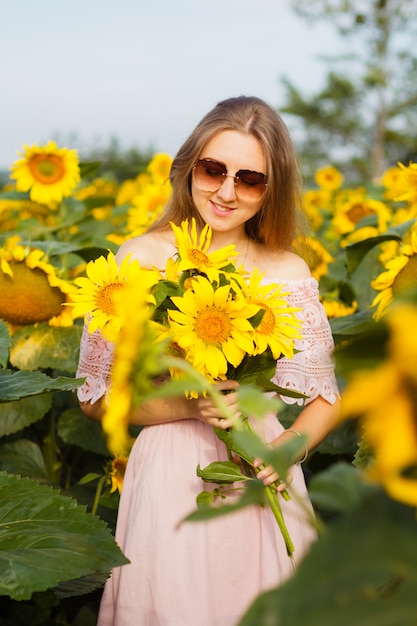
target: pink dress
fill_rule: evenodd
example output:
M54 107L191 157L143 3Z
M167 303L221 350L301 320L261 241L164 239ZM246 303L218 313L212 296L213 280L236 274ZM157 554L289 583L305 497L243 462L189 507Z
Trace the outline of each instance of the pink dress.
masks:
M196 497L204 488L212 489L214 485L206 485L196 475L197 464L203 467L216 460L227 460L226 448L215 435L212 427L196 419L143 427L131 452L125 477L118 515L116 539L130 563L114 570L104 589L98 622L98 626L235 626L253 601L260 593L276 586L291 575L293 567L277 524L268 508L253 506L208 522L180 523L187 514L196 509ZM308 393L310 401L320 395L333 404L338 394L332 358L333 340L324 310L318 299L318 284L314 278L303 280L286 281L290 295L287 299L290 305L302 307L303 337L296 346L301 350L292 360L278 360L275 383ZM80 401L95 401L102 396L108 386L111 366L112 348L97 332L91 336L85 331L82 338L78 376L87 376L88 380L78 391ZM311 513L311 508L301 467L293 466L290 492L298 495L287 502L280 498L288 530L295 546L294 561L299 561L316 538L316 532L308 521L306 511L297 500L301 498ZM263 437L267 443L275 438L284 430L274 413L262 420ZM290 398L282 398L287 402L301 402Z

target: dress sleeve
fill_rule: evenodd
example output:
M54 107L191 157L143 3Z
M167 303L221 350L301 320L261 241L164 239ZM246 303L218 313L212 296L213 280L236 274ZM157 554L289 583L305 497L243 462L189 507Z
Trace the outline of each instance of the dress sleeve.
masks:
M106 394L109 388L114 349L114 345L103 337L100 331L96 331L90 334L85 323L83 330L80 343L80 356L76 376L81 378L86 376L86 380L82 386L77 389L78 398L80 402L87 402L94 403Z
M295 347L298 351L291 359L285 358L278 359L275 376L271 381L281 387L299 391L308 396L308 399L297 399L281 395L281 399L288 404L307 404L320 395L332 405L340 395L335 375L335 366L332 355L334 348L334 343L330 327L324 308L319 300L318 282L313 278L290 281L286 283L289 293L286 297L289 305L302 308L296 315L302 322L302 339L296 340Z

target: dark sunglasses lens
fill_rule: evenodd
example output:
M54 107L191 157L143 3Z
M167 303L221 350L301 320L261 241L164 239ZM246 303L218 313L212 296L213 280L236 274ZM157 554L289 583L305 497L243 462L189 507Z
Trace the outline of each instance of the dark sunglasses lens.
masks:
M266 178L264 174L248 170L241 170L237 173L238 183L238 187L241 197L252 200L261 198L266 188Z
M216 191L221 185L227 172L226 168L223 164L216 162L202 159L202 160L197 161L194 172L195 181L196 185L202 189L209 191Z

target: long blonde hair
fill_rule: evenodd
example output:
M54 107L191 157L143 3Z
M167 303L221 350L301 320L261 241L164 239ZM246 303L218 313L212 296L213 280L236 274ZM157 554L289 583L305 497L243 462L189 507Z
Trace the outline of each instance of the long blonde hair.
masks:
M276 111L264 101L256 97L240 96L221 101L208 113L202 119L179 150L173 161L169 177L172 187L172 193L163 216L150 230L163 230L171 221L178 225L184 220L195 217L200 228L204 226L194 204L191 193L191 181L192 169L204 147L214 136L225 130L233 130L254 136L262 145L266 159L268 183L261 208L255 216L247 222L245 226L248 237L272 250L289 249L295 237L297 225L297 214L301 204L301 184L297 156L288 129Z

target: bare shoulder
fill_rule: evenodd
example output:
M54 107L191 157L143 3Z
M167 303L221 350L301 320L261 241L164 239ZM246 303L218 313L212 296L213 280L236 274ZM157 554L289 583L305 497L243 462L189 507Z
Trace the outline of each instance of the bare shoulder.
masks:
M123 243L116 254L116 259L119 265L129 254L131 260L137 259L143 267L156 267L157 269L164 270L168 258L174 256L176 252L173 233L170 231L155 231L136 237L131 238Z
M286 280L301 280L311 277L311 272L306 262L301 257L290 251L283 251L271 255L267 262L266 275L271 278L280 278Z

